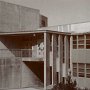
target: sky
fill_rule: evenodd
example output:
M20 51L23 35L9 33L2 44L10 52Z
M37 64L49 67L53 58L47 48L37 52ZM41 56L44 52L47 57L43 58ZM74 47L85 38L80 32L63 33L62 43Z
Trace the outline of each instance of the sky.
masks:
M90 0L0 0L3 1L10 2L12 3L21 5L37 9L39 9L41 14L47 16L48 18L48 25L51 26L57 25L68 24L74 23L85 22L90 21Z

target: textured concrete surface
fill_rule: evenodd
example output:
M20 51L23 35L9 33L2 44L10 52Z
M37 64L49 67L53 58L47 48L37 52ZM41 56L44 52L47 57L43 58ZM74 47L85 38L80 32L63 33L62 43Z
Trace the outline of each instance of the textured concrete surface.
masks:
M8 3L6 2L0 1L0 32L8 32L23 31L28 31L33 30L39 28L40 22L40 17L39 10L26 7L13 4Z
M22 87L43 87L43 84L39 78L34 72L35 71L33 71L24 63L22 63Z

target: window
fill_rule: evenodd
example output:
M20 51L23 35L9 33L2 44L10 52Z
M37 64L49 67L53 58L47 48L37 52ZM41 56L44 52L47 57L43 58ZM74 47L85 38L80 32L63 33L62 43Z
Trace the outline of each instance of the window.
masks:
M80 49L83 49L84 47L84 45L78 45L79 50Z
M83 40L84 39L84 35L78 35L78 40Z
M77 36L75 34L73 37L73 49L77 49Z
M73 63L73 76L77 77L77 63Z
M78 63L78 76L80 77L84 77L85 75L85 64L83 63Z
M90 64L86 64L86 77L89 78L90 78Z
M90 49L90 35L86 35L86 49Z
M78 35L78 49L83 49L84 47L84 35Z
M86 78L90 78L90 63L73 63L73 76L75 77L79 76L77 77L85 77L86 75Z
M73 35L73 49L78 49L76 48L80 49L84 49L85 42L84 44L85 40L84 35Z
M41 22L42 27L45 27L46 25L46 23L43 19Z
M73 45L73 49L77 49L77 45Z
M85 76L84 73L79 73L79 77L84 77Z
M74 42L76 39L77 41L77 36L75 34L73 37Z

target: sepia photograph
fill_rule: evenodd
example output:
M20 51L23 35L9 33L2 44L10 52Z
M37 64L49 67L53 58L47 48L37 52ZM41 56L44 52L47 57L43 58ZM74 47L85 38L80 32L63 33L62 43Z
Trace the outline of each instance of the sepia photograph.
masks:
M0 90L90 90L90 0L0 0Z

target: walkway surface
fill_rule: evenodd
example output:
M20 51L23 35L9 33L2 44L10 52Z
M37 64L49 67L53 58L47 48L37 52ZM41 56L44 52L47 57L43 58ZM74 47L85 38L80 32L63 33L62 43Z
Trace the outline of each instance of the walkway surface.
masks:
M43 90L43 88L36 88L38 89L32 88L23 88L19 89L2 89L5 90Z
M39 87L37 88L26 88L14 89L0 89L1 90L44 90L44 88ZM52 85L48 85L50 86L47 86L47 90L52 90L53 86Z

